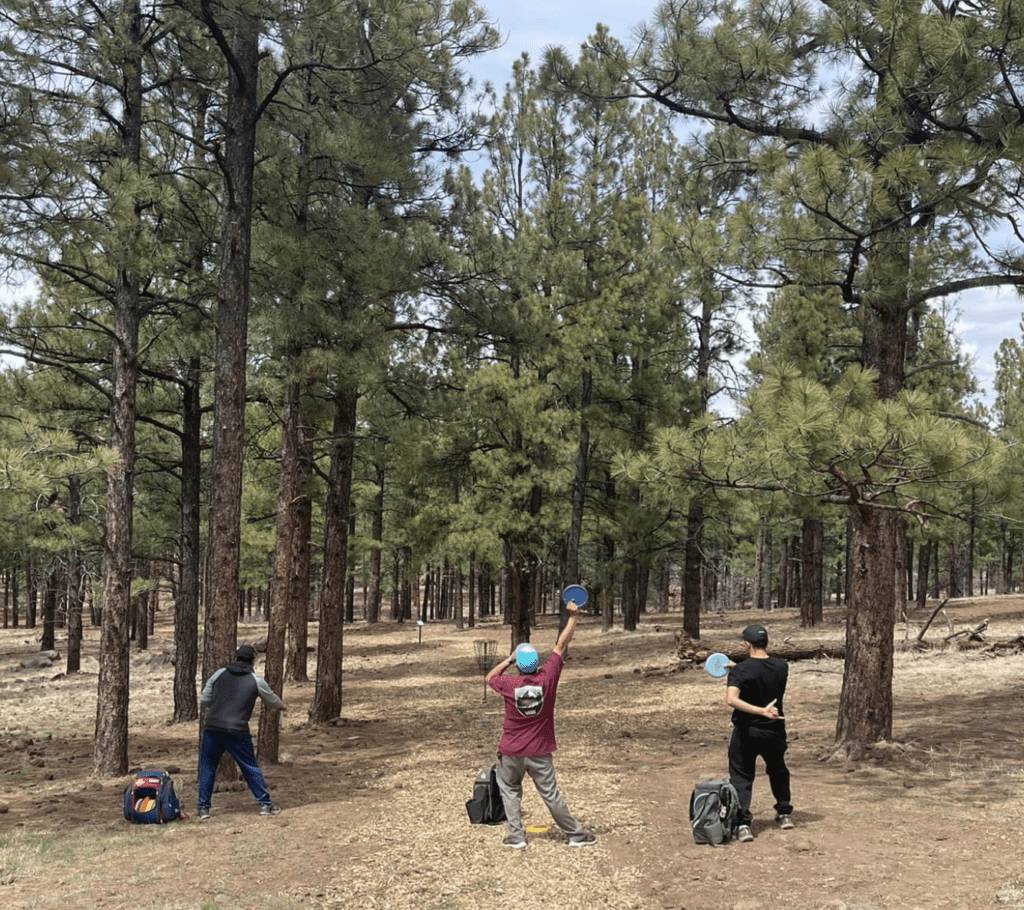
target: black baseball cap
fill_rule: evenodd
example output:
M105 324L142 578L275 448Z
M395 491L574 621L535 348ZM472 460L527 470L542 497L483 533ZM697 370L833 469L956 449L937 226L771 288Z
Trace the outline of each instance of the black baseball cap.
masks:
M762 648L766 646L768 642L768 634L767 630L763 625L757 624L753 624L748 626L742 631L741 636L744 640L753 646Z
M237 649L235 657L236 661L252 664L254 663L256 656L256 650L250 645L243 645Z

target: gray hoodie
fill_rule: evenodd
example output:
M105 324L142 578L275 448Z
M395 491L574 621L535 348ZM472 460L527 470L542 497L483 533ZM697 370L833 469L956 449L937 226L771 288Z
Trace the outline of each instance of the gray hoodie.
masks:
M282 710L285 704L273 691L264 678L255 674L252 665L243 661L236 661L218 670L207 680L200 698L200 705L207 708L205 728L230 733L249 733L248 725L257 697L261 697L267 706L276 710Z

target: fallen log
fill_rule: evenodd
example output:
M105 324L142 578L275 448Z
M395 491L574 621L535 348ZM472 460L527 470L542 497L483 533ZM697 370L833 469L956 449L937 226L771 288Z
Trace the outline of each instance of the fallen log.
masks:
M1007 640L988 642L981 638L980 633L984 628L967 629L950 638L937 640L933 643L915 640L895 642L896 651L945 650L953 648L980 650L999 656L1024 652L1024 634ZM682 665L701 665L712 652L724 653L731 661L738 663L750 657L746 650L736 648L734 643L694 642L686 636L678 635L678 657ZM769 654L789 661L814 660L826 658L843 660L846 655L845 643L816 642L803 644L781 644L776 648L769 648ZM660 675L673 672L667 668L654 668L653 672L644 670L645 675Z
M824 658L845 658L846 649L845 644L837 643L829 644L818 642L802 644L783 644L777 647L770 647L769 652L772 656L782 658L788 661L809 660ZM718 644L701 642L699 646L690 641L680 644L678 653L680 660L701 665L712 652L724 653L731 661L738 663L748 658L750 654L744 649L737 649L734 644Z

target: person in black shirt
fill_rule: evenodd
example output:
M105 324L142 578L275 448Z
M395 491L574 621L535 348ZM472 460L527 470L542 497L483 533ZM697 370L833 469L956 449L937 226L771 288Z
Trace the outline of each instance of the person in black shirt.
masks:
M763 758L775 800L776 822L781 829L793 828L789 772L784 758L787 747L783 702L788 676L788 665L785 660L768 656L768 633L763 625L750 625L742 631L742 638L749 653L749 658L732 666L728 676L726 702L732 709L733 732L728 751L730 778L739 796L740 807L737 823L737 838L742 842L753 841L750 807L757 757Z

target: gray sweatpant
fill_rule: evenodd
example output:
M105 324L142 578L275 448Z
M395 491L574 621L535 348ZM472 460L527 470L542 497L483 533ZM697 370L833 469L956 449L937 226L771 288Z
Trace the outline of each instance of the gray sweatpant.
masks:
M525 836L521 812L521 803L523 794L522 781L525 775L529 774L538 792L545 803L554 821L563 832L570 836L584 832L582 825L571 813L557 786L553 760L551 754L538 757L525 757L501 756L497 777L507 819L507 830L509 835L519 837Z

